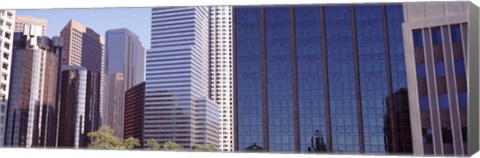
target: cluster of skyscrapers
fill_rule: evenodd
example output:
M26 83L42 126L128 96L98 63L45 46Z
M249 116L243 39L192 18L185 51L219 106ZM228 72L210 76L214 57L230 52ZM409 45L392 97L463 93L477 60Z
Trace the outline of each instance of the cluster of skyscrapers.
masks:
M58 37L46 38L47 23L44 19L16 16L14 11L0 11L2 77L0 82L1 108L0 145L35 147L43 146L66 147L86 147L91 140L85 135L105 124L112 127L116 136L124 139L131 137L140 139L143 147L148 147L147 141L154 138L160 145L171 140L189 150L196 144L204 145L211 144L224 151L315 152L389 154L440 155L467 155L467 92L466 69L469 2L418 2L412 3L333 5L262 6L167 7L153 8L151 18L151 48L145 50L137 35L128 29L112 29L107 31L104 38L94 31L74 20L69 21Z

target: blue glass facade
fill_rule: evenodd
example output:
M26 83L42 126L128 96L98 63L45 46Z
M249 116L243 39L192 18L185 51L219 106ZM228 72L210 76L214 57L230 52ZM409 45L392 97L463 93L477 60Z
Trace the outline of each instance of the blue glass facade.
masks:
M317 130L322 136L326 136L327 129L326 129L324 85L323 72L323 59L324 61L322 44L321 42L324 36L320 28L322 25L320 12L322 8L311 6L298 6L294 8L295 16L296 62L297 73L298 91L299 122L300 148L301 151L306 152L311 144L311 139L314 134L315 136Z
M265 12L266 50L267 78L268 118L269 143L270 151L294 151L294 128L293 97L292 72L292 59L291 48L292 46L290 37L291 33L290 26L290 9L287 7L266 7Z
M404 59L402 34L403 10L401 4L377 5L284 6L274 7L234 7L234 63L235 106L236 116L235 147L237 151L247 151L255 144L266 151L277 152L316 152L314 145L326 146L326 151L338 153L394 153L399 151L387 147L391 142L386 140L388 136L384 130L390 130L389 134L395 134L393 124L386 125L387 108L393 106L391 100L400 101L408 107L406 91L406 76ZM409 120L407 115L407 124L403 126L409 132ZM404 139L411 138L406 134L397 136ZM398 91L403 90L399 95L393 95L394 91ZM319 135L320 143L312 139ZM411 144L405 144L403 148L411 148Z
M333 151L340 152L360 152L359 140L358 119L356 87L355 65L354 52L354 44L352 7L348 5L343 6L327 6L324 8L325 16L326 41L329 87L330 101L331 123L332 143Z
M236 35L236 48L239 52L235 58L237 63L242 63L242 66L238 66L236 69L237 92L237 104L241 105L241 107L234 111L239 115L236 125L239 126L237 134L242 135L237 142L238 142L238 148L244 149L254 144L264 147L263 136L262 106L263 106L262 100L263 96L262 89L262 43L260 10L256 8L243 8L235 11L235 14L244 15L236 17L235 29Z

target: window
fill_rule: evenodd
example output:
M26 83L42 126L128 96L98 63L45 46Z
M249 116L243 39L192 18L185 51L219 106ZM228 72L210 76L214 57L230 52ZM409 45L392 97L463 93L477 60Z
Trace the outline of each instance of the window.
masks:
M448 96L447 94L443 94L439 95L439 99L438 97L440 109L449 109Z
M439 62L435 63L435 72L437 77L442 77L446 76L445 71L445 64L442 60L442 62Z
M455 74L458 75L465 75L465 67L464 60L455 60L454 62L455 70Z
M431 30L432 36L432 41L433 45L440 45L442 44L442 40L441 29L438 27L434 28L432 28L432 32Z
M425 64L417 64L416 66L417 78L425 78L426 76Z
M424 111L428 111L429 109L429 103L428 96L420 96L419 98L420 110Z
M452 132L450 128L447 128L443 127L442 130L442 139L444 144L447 143L453 143L452 136Z
M431 128L423 128L422 130L423 140L423 144L431 144L433 143L432 138L432 133Z
M460 109L467 109L467 93L465 92L461 92L463 93L459 93L458 96L458 100Z
M453 25L455 26L451 26L451 35L452 43L460 43L461 41L461 33L460 26L458 25Z
M423 38L421 32L422 34L421 30L416 30L413 32L413 36L414 46L417 47L423 47Z

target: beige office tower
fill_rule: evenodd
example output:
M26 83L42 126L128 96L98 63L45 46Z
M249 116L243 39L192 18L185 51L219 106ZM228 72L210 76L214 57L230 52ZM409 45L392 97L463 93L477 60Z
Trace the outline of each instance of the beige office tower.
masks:
M77 21L72 19L67 24L61 31L61 36L64 40L64 45L61 56L62 60L62 64L73 66L78 66L85 67L86 69L100 73L101 79L100 88L100 96L103 96L104 78L104 54L105 50L104 45L105 41L103 37L90 28L87 27ZM102 111L103 97L100 97L100 111Z
M41 26L42 28L41 36L47 36L48 30L48 20L46 19L29 16L24 16L16 15L15 20L15 31L13 32L23 32L25 24L26 25L32 25Z
M233 107L232 70L232 6L216 6L210 8L210 69L211 73L210 84L210 98L220 105L220 149L222 151L233 151Z
M410 109L412 136L412 142L414 155L425 155L446 156L450 155L463 156L467 154L468 143L467 132L467 85L466 76L468 75L466 71L467 59L467 43L469 11L469 2L415 2L415 3L404 3L404 15L403 32L408 84L408 94Z
M1 76L0 79L0 146L3 146L4 138L5 127L6 113L7 108L10 78L11 61L12 57L13 46L13 42L15 19L15 10L0 10L0 52L2 56L0 59L0 64L3 66L0 69Z

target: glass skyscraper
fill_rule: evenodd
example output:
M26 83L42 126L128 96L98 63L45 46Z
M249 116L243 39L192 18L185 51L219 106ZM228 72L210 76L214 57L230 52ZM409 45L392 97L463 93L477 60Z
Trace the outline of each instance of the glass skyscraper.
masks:
M204 145L211 144L219 147L218 135L219 137L219 105L209 98L209 14L208 7L167 7L165 8L152 8L151 49L147 50L146 59L145 103L144 124L144 145L148 147L146 143L149 139L154 139L161 145L168 141L172 141L180 145L189 150L194 144Z
M254 144L265 151L276 152L308 152L313 138L319 135L324 140L328 152L339 153L375 153L382 154L411 152L411 143L388 141L389 135L398 135L395 129L397 122L386 123L386 116L396 116L392 112L394 104L393 100L406 102L407 95L394 95L398 91L407 88L402 34L403 12L402 4L368 4L363 5L285 6L250 7L233 7L234 73L235 151L243 151ZM411 134L403 132L403 139L411 139ZM404 128L410 130L409 123Z
M49 38L42 35L42 26L26 24L21 32L15 33L14 42L14 48L12 62L12 83L10 87L10 96L7 115L5 139L5 146L18 147L55 147L57 113L56 102L56 96L58 64L58 56L52 51L54 48L54 42Z
M88 133L98 130L100 126L100 90L101 76L98 72L89 70L84 67L62 65L61 79L60 102L58 118L59 118L58 124L57 147L84 148L93 140L88 135Z

